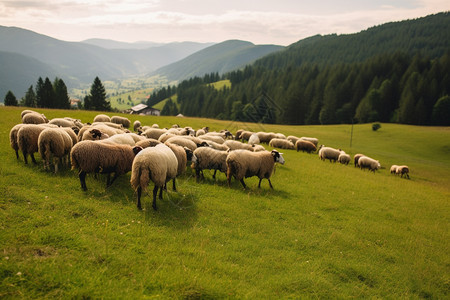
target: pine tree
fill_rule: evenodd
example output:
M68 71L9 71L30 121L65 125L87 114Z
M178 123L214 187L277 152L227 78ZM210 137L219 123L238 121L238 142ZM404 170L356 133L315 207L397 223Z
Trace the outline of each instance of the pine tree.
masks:
M106 92L104 87L101 81L97 76L91 86L89 101L90 105L89 109L100 111L111 111L111 109L110 102L106 100Z
M29 107L36 107L36 95L34 91L33 86L31 85L26 93L24 100L24 106Z
M16 96L11 92L13 91L8 91L6 95L5 94L4 102L5 106L18 106L18 102Z
M41 76L39 78L36 85L36 107L44 107L44 82Z
M55 78L54 84L53 84L55 96L55 108L70 109L70 99L68 95L67 88L63 80L58 78Z
M436 103L433 108L432 119L432 121L435 125L448 126L450 125L450 96L447 95L439 99Z

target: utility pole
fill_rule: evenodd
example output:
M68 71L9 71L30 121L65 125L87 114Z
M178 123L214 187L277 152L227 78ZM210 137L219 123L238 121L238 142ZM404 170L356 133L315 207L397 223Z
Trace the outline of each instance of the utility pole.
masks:
M354 118L352 118L351 134L350 141L350 149L352 146L352 142L353 132L354 122Z

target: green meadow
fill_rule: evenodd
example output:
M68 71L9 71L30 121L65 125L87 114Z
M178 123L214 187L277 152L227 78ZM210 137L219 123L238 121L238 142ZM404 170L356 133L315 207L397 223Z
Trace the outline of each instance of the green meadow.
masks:
M209 126L211 130L228 129L234 133L238 128L279 132L289 135L318 137L320 144L343 149L350 154L363 153L379 160L383 168L375 173L360 170L355 167L320 161L318 155L284 150L285 165L278 165L272 177L273 191L263 179L261 190L257 188L258 178L246 178L247 191L235 180L228 188L225 174L219 173L215 182L211 177L212 172L205 171L205 180L197 183L190 169L178 179L178 192L173 192L170 185L162 201L158 200L158 212L151 209L152 182L143 200L144 212L136 209L136 195L129 184L130 174L119 177L110 188L105 189L105 176L87 175L88 192L82 192L76 171L64 168L56 175L44 170L38 153L36 165L25 165L22 156L18 161L9 144L9 131L20 119L22 108L0 107L0 150L2 161L0 165L0 298L108 298L131 299L153 298L208 299L367 298L409 299L430 298L448 299L450 290L450 128L385 124L377 131L372 131L371 124L355 124L350 147L352 125L312 126L287 126L254 124L196 118L159 117L126 115L131 121L139 119L143 125L159 124L161 128L175 124L197 128ZM69 116L90 123L98 112L36 109L50 118ZM410 170L410 180L389 174L391 164L407 164Z

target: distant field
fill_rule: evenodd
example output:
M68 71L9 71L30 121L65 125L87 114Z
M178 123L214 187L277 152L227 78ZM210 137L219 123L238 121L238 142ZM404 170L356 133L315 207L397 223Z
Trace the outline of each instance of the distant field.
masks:
M139 119L143 125L159 124L161 128L176 124L197 128L208 126L213 130L228 129L234 132L239 128L280 132L289 135L317 137L323 145L341 148L350 154L363 153L379 160L384 168L374 174L354 167L320 161L317 155L283 149L286 165L279 165L272 177L273 191L264 179L260 190L256 177L245 179L249 189L243 190L239 183L233 180L231 187L227 186L225 174L219 173L216 181L212 180L211 172L205 171L206 180L197 183L190 170L178 180L178 193L169 189L156 212L151 209L151 192L143 198L145 211L136 210L136 196L129 185L130 174L123 175L109 188L105 190L105 177L87 176L88 192L81 191L76 171L65 169L57 175L44 171L39 158L38 165L25 165L21 157L18 161L8 142L9 130L20 121L21 108L0 107L0 152L2 159L0 166L0 253L0 298L187 298L204 299L229 298L270 299L303 298L413 298L449 299L450 285L449 251L450 241L450 128L383 124L377 132L371 131L371 124L354 125L352 147L350 143L351 125L313 126L292 126L253 124L198 118L159 117L126 115L132 121ZM49 118L69 116L91 123L97 112L38 109ZM389 174L390 164L408 164L411 170L409 181Z

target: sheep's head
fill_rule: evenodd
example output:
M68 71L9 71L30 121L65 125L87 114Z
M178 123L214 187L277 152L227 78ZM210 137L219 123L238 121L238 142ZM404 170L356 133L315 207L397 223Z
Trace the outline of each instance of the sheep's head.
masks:
M284 153L281 153L276 150L272 150L272 152L271 153L274 159L274 162L279 162L277 163L284 164L285 162L285 161L282 155Z
M206 142L204 141L199 144L197 144L197 147L210 147L210 145Z
M89 131L92 137L92 139L96 140L97 139L101 139L102 135L102 132L100 130L96 129L93 129Z
M132 149L135 156L142 150L143 150L143 148L139 146L134 146L136 147L132 147L134 148Z
M186 147L183 147L185 151L188 162L189 161L193 159L193 151L190 149Z

